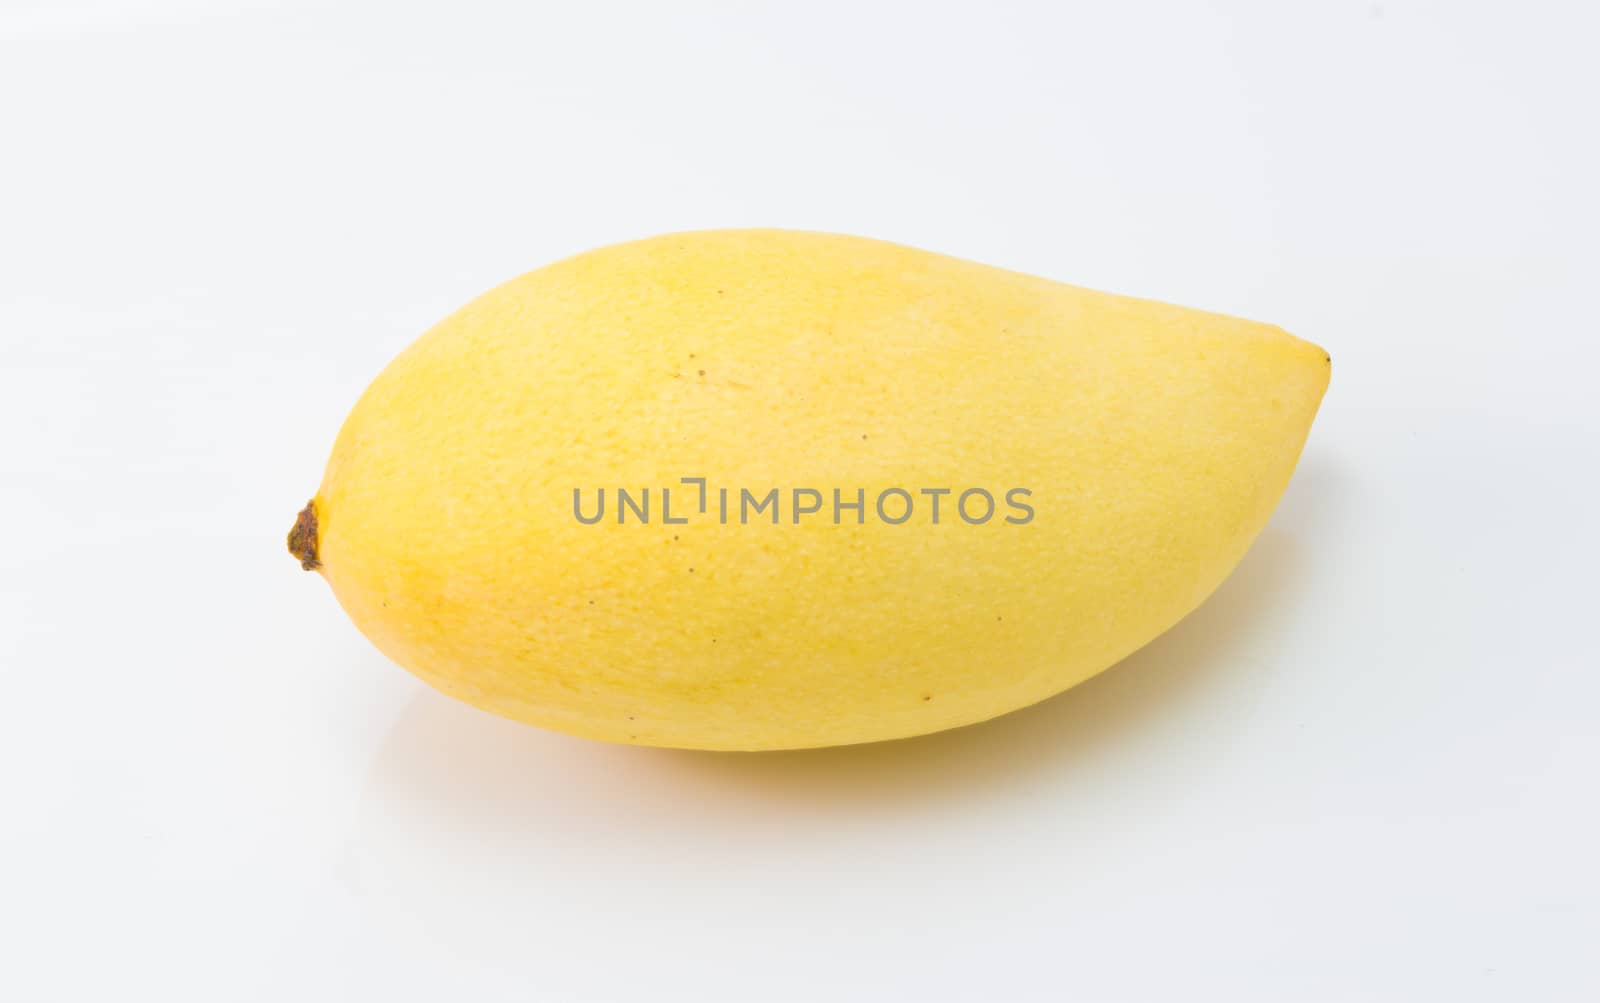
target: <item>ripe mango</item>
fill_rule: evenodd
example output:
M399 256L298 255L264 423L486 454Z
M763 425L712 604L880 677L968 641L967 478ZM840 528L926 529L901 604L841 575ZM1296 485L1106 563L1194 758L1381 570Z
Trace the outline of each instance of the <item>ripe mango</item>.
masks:
M595 250L521 276L471 301L404 350L364 393L338 436L321 487L290 533L290 551L325 578L356 625L388 656L443 692L498 714L586 737L646 745L741 750L826 746L911 736L984 720L1047 698L1107 668L1171 626L1210 595L1246 552L1284 491L1330 377L1329 355L1273 326L1080 288L884 242L811 232L740 230L681 233Z

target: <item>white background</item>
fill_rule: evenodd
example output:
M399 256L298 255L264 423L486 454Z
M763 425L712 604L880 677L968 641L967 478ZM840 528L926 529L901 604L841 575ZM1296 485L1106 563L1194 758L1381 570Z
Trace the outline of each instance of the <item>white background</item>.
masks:
M1597 138L1596 18L1589 3L799 4L784 6L8 1L0 5L0 829L0 997L9 1000L1307 1000L1600 1000L1600 662L1595 641ZM980 727L894 745L749 757L606 747L497 720L431 692L373 651L282 544L349 406L386 360L443 314L499 280L584 248L670 229L775 224L867 234L1097 287L1274 321L1332 350L1334 381L1283 506L1235 576L1189 620L1119 667L1059 699Z

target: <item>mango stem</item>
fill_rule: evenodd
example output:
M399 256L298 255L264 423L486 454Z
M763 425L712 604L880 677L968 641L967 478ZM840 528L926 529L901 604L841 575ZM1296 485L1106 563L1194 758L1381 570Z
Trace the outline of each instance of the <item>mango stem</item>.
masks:
M299 514L287 538L289 552L300 561L303 570L309 571L318 570L322 566L318 556L318 520L313 499Z

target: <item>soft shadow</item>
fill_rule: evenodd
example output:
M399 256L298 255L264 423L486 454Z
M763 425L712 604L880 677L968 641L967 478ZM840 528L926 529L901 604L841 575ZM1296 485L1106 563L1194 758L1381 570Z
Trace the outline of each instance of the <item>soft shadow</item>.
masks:
M1230 578L1210 599L1177 626L1105 673L1050 700L981 724L919 738L845 748L773 753L706 753L613 746L556 735L477 712L428 689L418 693L387 736L369 777L368 794L385 803L407 802L432 814L493 821L502 829L547 824L557 816L595 821L624 816L671 825L686 809L705 817L756 811L778 815L897 812L962 800L980 792L1037 782L1039 772L1081 770L1179 714L1197 689L1260 670L1243 657L1253 630L1268 629L1277 614L1292 609L1305 569L1299 537L1310 532L1336 478L1328 466L1308 462L1300 472L1271 524Z

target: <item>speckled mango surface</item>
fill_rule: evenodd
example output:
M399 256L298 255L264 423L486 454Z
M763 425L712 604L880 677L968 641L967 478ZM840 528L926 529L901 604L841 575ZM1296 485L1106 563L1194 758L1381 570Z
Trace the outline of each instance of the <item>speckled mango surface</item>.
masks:
M1327 353L1272 326L1094 291L873 240L805 232L746 230L676 234L595 250L521 276L467 304L408 347L367 389L340 432L321 487L297 527L296 554L323 574L352 620L387 656L444 692L494 713L591 739L737 751L822 746L911 736L979 721L1040 701L1102 671L1167 629L1206 598L1244 555L1284 491L1330 377Z

